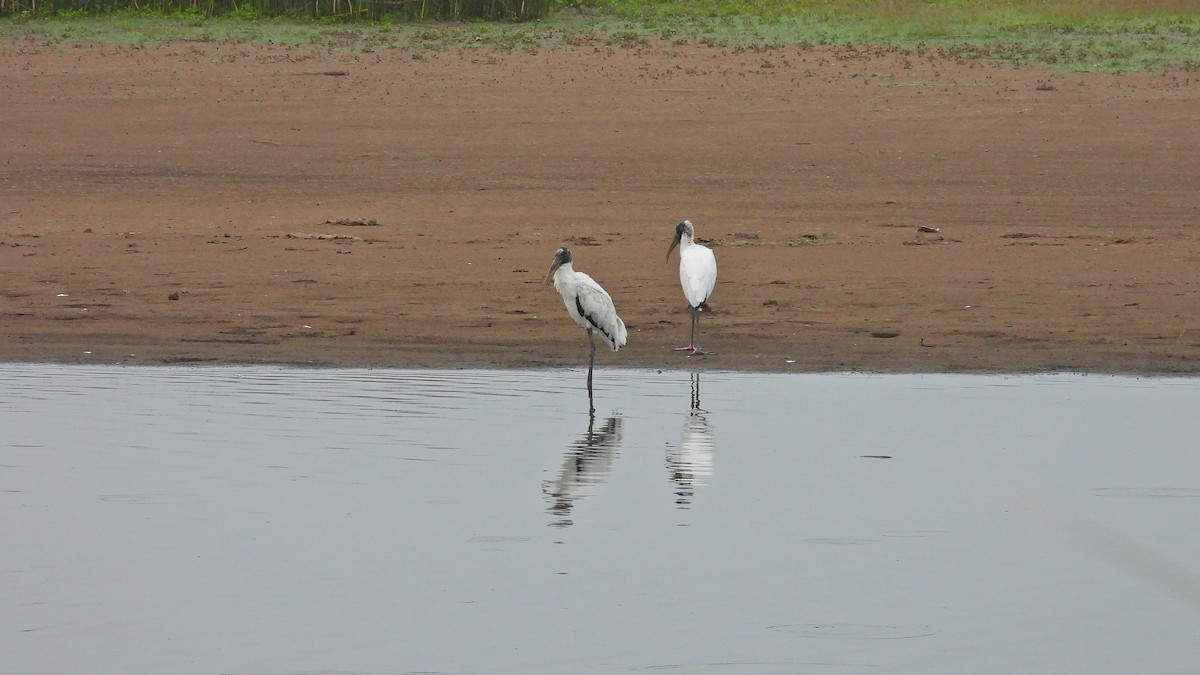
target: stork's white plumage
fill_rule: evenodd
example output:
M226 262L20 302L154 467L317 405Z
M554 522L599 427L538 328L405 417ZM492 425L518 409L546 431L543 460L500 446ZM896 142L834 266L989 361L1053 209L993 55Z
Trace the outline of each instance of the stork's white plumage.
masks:
M667 252L667 258L678 245L680 254L680 279L684 294L692 310L692 325L691 338L689 346L675 349L679 351L689 351L691 355L707 353L697 344L696 335L701 310L707 308L707 301L714 289L717 277L717 266L715 256L712 250L694 242L694 227L688 219L677 224L674 238Z
M559 292L572 319L587 331L590 346L589 357L588 390L590 398L595 352L595 345L593 334L598 333L611 350L616 351L627 342L627 329L618 315L610 295L589 275L574 270L572 254L565 246L556 251L554 260L544 283L553 278L555 289Z

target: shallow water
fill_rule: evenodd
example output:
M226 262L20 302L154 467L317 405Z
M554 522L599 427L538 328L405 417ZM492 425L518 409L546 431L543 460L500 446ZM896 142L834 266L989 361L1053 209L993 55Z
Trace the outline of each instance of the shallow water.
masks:
M9 673L566 673L670 670L723 673L1194 672L1200 648L1200 380L1070 376L786 375L598 370L592 420L581 372L335 370L78 367L0 364L0 672Z

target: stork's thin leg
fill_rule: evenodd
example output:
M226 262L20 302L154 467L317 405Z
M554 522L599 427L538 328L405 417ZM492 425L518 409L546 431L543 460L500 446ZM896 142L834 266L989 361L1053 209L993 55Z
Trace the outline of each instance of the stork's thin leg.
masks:
M689 351L689 356L694 355L705 355L708 353L700 348L696 341L696 337L697 327L701 310L699 307L692 307L692 318L691 339L688 346L674 349L677 351Z
M593 399L593 379L594 361L596 349L592 330L588 330L587 333L589 341L589 367L587 379L587 386L589 402L589 412L594 414Z
M692 355L705 355L709 353L700 347L696 338L696 334L698 329L702 308L698 307L693 309L693 318L692 341L693 350Z
M687 351L691 353L690 355L695 353L696 349L694 345L694 340L696 320L696 313L697 309L693 307L692 309L692 338L690 341L688 346L673 349L676 351Z

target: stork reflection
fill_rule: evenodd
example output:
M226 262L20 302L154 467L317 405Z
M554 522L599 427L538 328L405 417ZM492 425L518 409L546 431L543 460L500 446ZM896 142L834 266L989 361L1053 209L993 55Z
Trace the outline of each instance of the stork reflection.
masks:
M713 470L713 456L715 448L715 439L707 419L708 411L700 408L700 372L693 372L691 376L691 408L682 430L679 446L667 446L666 461L670 479L674 485L677 507L689 508L697 488L705 485Z
M593 495L597 487L607 480L621 442L623 419L616 415L607 418L599 429L595 430L595 416L593 411L589 416L587 432L582 438L572 442L565 453L561 469L556 480L543 482L543 491L549 503L548 512L561 519L550 524L559 527L569 527L573 522L569 517L576 502Z

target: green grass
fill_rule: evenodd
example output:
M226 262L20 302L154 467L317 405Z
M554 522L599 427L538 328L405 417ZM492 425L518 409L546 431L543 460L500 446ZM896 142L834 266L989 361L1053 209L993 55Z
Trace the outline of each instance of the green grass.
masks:
M1119 1L1113 0L925 0L584 0L583 4L560 6L545 19L525 22L450 22L414 21L336 22L242 16L207 18L195 12L169 14L122 11L97 18L75 14L45 17L17 14L0 20L0 36L45 38L70 42L147 43L199 40L325 45L334 48L368 51L392 49L465 48L543 48L577 43L625 48L664 43L678 46L700 44L738 49L767 49L789 45L885 45L907 49L934 50L949 56L1019 64L1034 63L1065 70L1126 71L1175 68L1200 69L1200 0Z
M957 56L1020 63L1038 63L1069 70L1142 70L1156 68L1200 68L1200 0L669 0L593 0L589 6L599 16L626 20L625 31L710 36L720 39L772 45L797 44L885 45L906 48L936 48Z
M82 17L134 12L162 16L179 14L206 18L227 17L242 19L275 18L304 19L324 22L442 20L534 20L548 15L555 0L0 0L0 17L15 16L55 16Z

